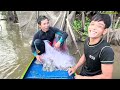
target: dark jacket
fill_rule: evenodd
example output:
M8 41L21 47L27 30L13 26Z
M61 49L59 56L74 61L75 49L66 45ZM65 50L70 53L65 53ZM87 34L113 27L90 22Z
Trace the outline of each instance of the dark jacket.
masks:
M60 36L59 42L60 41L62 43L65 41L68 36L69 35L65 32L58 29L59 28L50 27L48 31L46 32L42 32L44 31L40 30L34 35L31 47L33 55L36 56L37 55L35 47L34 42L36 39L46 40L50 40L48 41L53 42L54 39L56 34Z

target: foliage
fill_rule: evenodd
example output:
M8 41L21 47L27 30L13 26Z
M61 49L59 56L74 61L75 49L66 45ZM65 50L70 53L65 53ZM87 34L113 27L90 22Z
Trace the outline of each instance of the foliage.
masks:
M73 24L73 28L76 32L80 33L80 29L82 28L82 24L81 20L74 20Z
M119 25L118 23L117 28L120 28L120 24Z
M120 22L119 20L117 27L115 28L116 23L113 23L112 28L117 29L119 29L120 27Z
M88 27L90 23L90 19L87 17L85 17L85 23L84 32L83 33L81 32L82 28L82 20L76 19L74 20L73 24L73 28L78 34L82 33L82 36L83 42L85 38L88 34L87 29L88 31Z

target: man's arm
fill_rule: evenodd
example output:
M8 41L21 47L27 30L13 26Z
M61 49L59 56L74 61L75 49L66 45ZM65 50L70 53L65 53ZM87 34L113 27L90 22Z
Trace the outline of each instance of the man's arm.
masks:
M101 64L102 72L102 74L93 76L86 76L76 75L75 78L78 79L112 79L113 68L113 64Z
M56 34L62 37L58 40L60 41L58 42L63 43L66 39L68 36L68 34L66 32L62 31L57 28L54 28L55 35Z
M86 60L85 55L86 54L83 54L76 65L75 66L76 69L85 63Z
M76 65L68 70L68 74L71 75L76 72L77 68L84 64L86 60L85 55L83 54Z

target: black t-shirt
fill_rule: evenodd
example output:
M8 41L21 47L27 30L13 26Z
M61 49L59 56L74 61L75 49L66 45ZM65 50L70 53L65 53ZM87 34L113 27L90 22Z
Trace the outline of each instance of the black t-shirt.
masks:
M84 52L86 59L86 61L82 68L80 75L87 76L91 76L98 75L102 73L101 68L101 64L113 64L114 57L114 53L111 47L110 46L109 42L108 44L106 40L101 39L97 44L93 45L89 45L89 38L87 38L84 45Z

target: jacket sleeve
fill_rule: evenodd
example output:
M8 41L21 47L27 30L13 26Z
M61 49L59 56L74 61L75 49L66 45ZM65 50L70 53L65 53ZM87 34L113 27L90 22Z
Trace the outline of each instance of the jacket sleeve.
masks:
M66 32L62 31L57 28L52 29L54 30L55 34L62 36L61 37L59 40L62 44L66 39L68 36L68 34Z

